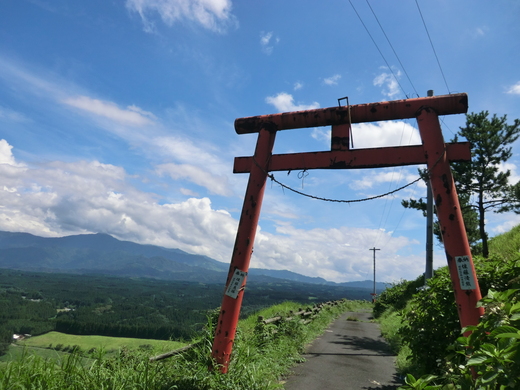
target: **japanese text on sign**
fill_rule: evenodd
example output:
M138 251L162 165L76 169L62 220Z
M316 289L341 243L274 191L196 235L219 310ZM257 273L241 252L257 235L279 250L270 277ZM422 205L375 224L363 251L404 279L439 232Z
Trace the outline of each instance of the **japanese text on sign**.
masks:
M466 290L476 289L476 284L474 276L472 270L469 256L459 256L455 257L461 289Z
M237 298L238 294L246 276L247 276L247 272L246 272L236 269L227 288L225 295L229 296L235 299Z

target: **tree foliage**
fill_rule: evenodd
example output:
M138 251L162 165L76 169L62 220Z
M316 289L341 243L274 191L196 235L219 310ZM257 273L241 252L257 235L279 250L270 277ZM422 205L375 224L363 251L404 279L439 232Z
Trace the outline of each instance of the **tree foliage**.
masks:
M469 194L463 193L458 193L459 200L465 228L469 243L473 250L473 253L480 253L478 242L480 239L480 235L478 229L478 216L474 208L470 204L470 198ZM423 216L426 217L427 207L427 203L421 198L417 199L402 200L401 204L406 208L412 208L423 212ZM438 221L434 221L433 231L439 242L443 242L440 226ZM427 171L419 169L419 173L423 177L425 181L428 180L427 175Z
M485 216L488 211L501 212L511 211L520 212L520 182L515 184L510 183L511 170L504 169L504 165L512 156L512 144L520 137L520 120L516 118L511 126L507 122L507 116L499 117L495 114L490 118L488 110L477 113L466 114L466 126L461 128L452 141L457 142L460 136L464 138L471 144L471 160L467 162L457 162L451 164L465 226L469 242L475 253L481 253L485 257L489 256L488 237L485 227ZM426 204L422 199L402 200L402 205L407 208L413 208L425 212ZM441 242L442 240L438 224L434 229L436 235ZM418 170L423 179L427 181L427 170ZM480 241L480 247L476 242Z
M470 142L472 157L470 162L453 163L453 169L457 184L458 192L474 197L473 206L478 214L480 237L482 241L482 255L487 258L489 254L488 243L488 236L485 229L485 216L487 211L492 210L499 212L518 210L520 206L518 194L519 188L519 183L512 185L509 181L511 173L509 169L504 169L504 165L512 156L512 144L520 137L520 119L515 119L512 125L507 124L507 115L499 117L495 114L489 119L489 111L483 111L479 113L473 113L466 115L466 126L460 128L458 135Z
M0 269L0 356L6 352L14 334L30 334L34 336L54 330L64 333L80 335L97 335L151 339L190 339L199 333L205 321L207 311L219 307L222 297L222 285L191 282L120 278L98 275L80 275L52 274ZM278 284L250 282L242 309L242 316L246 316L263 308L288 300L307 304L310 297L318 301L336 300L345 297L352 299L368 299L370 289L323 285L317 285L279 280Z

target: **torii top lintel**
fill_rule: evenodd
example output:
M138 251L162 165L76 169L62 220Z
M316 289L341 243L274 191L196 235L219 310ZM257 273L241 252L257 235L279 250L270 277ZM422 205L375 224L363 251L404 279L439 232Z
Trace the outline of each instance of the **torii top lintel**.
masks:
M439 115L445 115L466 113L468 109L468 98L466 93L456 94L345 106L241 118L235 119L235 129L238 134L243 134L259 132L263 129L274 133L280 130L325 126L332 126L332 150L326 151L272 155L266 167L268 171L279 171L309 169L352 169L426 164L426 156L422 145L359 149L350 150L348 145L349 123L356 123L415 118L424 110L430 110ZM469 142L446 143L446 153L449 161L468 161L471 157ZM254 162L253 157L235 157L233 173L249 173Z
M454 94L383 102L334 107L267 115L239 118L235 120L235 129L238 135L258 132L262 129L277 131L291 129L338 125L349 123L349 109L350 111L350 123L358 123L413 118L417 117L421 110L425 108L433 109L439 116L464 113L468 111L468 97L466 93Z

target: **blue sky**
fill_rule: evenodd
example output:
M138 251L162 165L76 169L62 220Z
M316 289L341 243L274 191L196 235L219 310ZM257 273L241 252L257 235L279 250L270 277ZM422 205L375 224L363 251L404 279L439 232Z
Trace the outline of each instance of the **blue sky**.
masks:
M436 95L464 92L469 94L470 112L485 110L513 119L520 117L520 2L508 1L351 1L111 0L68 1L64 0L5 0L0 11L0 229L49 236L104 232L120 239L177 248L229 263L248 175L232 175L233 157L252 155L257 136L236 134L233 127L235 118L338 105L337 99L348 95L351 105L420 96L433 89ZM377 277L380 282L414 278L424 271L425 222L420 213L402 208L400 199L425 196L425 188L421 182L384 199L350 205L322 202L301 197L268 183L251 266L292 271L339 282L372 278L372 247L379 248ZM333 199L358 199L385 193L416 179L417 166L374 170L310 171L303 177L296 172L274 174L279 181L310 194ZM354 148L421 143L414 120L354 125ZM275 153L329 150L330 128L283 131L276 138ZM518 224L520 218L513 214L489 214L487 221L491 237ZM443 118L443 134L448 141L466 121L463 114ZM504 168L512 170L512 181L519 181L517 143L514 156ZM435 266L445 265L443 249L436 245ZM417 6L418 3L441 66L435 56Z

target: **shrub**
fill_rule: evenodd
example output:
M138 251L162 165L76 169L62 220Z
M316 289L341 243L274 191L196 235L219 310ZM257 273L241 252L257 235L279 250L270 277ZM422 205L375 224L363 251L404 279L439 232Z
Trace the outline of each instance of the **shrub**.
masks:
M415 367L414 375L433 374L440 374L447 363L446 359L448 348L454 344L460 335L461 330L453 294L453 290L448 268L446 267L436 271L435 277L429 280L428 288L417 292L410 301L403 315L403 325L399 332L404 343L411 348L411 358ZM484 296L489 291L504 291L516 284L520 275L520 261L507 261L498 255L494 255L488 259L476 258L475 263L481 290Z
M449 349L453 352L447 356L445 365L438 376L426 375L416 380L412 374L407 375L406 385L401 389L441 389L458 389L465 390L475 389L484 390L507 389L517 389L520 376L520 289L511 289L503 292L491 291L478 303L485 308L485 313L480 323L476 326L467 327L463 331L469 330L473 332L467 337L459 337ZM430 387L419 387L424 385Z

